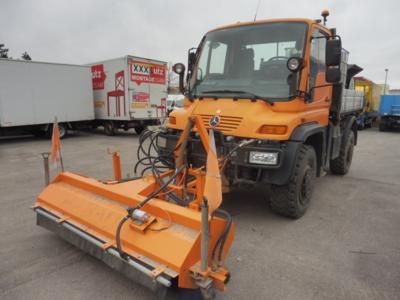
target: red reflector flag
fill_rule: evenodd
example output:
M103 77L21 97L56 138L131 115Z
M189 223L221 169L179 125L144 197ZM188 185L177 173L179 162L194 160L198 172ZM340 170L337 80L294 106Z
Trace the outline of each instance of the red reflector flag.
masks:
M59 159L60 161L62 171L64 171L62 159L61 154L61 145L60 140L59 129L57 121L57 118L55 118L55 120L53 124L52 137L52 146L51 150L50 161L54 163Z

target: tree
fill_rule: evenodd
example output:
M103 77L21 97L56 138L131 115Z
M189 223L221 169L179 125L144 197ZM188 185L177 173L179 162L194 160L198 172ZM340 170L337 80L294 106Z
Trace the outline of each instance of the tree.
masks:
M0 58L9 58L8 56L8 52L10 50L4 47L5 46L4 44L0 44Z
M31 61L32 60L29 54L25 51L22 55L21 58L25 60Z

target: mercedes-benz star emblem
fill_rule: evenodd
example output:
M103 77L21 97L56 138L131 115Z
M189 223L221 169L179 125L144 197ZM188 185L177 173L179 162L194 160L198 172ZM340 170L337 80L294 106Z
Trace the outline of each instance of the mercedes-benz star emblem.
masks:
M210 120L209 123L211 127L215 128L220 122L220 117L216 115L217 116L213 116Z

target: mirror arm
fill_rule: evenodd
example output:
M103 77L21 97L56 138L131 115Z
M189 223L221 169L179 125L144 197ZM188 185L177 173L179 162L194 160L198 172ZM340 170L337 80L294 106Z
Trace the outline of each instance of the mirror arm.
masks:
M325 84L317 86L311 87L308 93L307 92L303 92L304 93L304 97L306 102L311 102L312 99L311 98L312 91L315 89L325 87L333 86L336 84L332 83L327 83L329 84ZM303 91L299 91L301 92Z
M297 90L297 97L303 98L305 102L308 102L310 99L310 94L305 91L299 90Z
M180 73L182 74L179 74L179 89L182 94L186 93L185 92L184 81L184 73Z
M196 62L197 55L196 54L198 49L197 47L193 47L188 50L188 67L186 79L187 85L187 90L186 90L189 101L193 102L193 97L190 84L192 75L193 68ZM191 59L191 55L194 54L194 59Z
M311 36L310 41L312 41L314 39L327 39L325 40L332 39L336 39L336 38L341 41L341 37L338 35L326 36L328 35L324 35L322 36L316 36L318 37Z

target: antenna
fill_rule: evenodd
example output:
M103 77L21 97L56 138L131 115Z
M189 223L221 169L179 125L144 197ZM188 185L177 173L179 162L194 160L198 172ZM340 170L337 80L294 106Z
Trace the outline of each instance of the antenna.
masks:
M260 5L261 0L258 0L258 2L256 10L254 17L254 20L252 21L256 21L257 16Z

